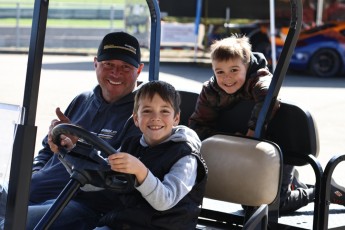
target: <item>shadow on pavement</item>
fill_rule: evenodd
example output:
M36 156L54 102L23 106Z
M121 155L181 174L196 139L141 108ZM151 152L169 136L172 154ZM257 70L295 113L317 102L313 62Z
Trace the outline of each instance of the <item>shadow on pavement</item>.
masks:
M197 81L202 82L206 81L211 77L213 73L210 64L206 63L198 63L194 62L188 63L166 62L160 62L160 73L175 75L180 77ZM337 76L332 78L322 78L304 74L289 71L286 76L283 83L283 87L325 87L329 88L333 87L340 88L345 88L345 78L341 76ZM90 56L90 62L80 62L52 63L42 64L42 69L51 70L62 70L79 71L83 70L88 71L93 71L94 69L92 59ZM145 66L143 71L148 73L149 67L149 62L144 62Z

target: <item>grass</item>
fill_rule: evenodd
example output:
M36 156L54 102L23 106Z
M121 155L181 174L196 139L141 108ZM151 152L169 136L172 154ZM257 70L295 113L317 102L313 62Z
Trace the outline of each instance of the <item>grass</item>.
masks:
M74 28L72 27L81 28L110 28L112 23L108 20L91 20L69 19L48 19L47 22L47 27L69 27ZM10 18L6 18L8 19L0 19L0 26L2 26L15 27L17 23L16 19ZM19 22L19 26L26 27L30 27L32 24L32 19L20 19ZM113 23L113 28L124 28L124 21L122 20L114 20Z
M50 4L53 3L58 3L56 4L63 3L69 3L90 4L88 3L97 4L124 4L125 2L125 0L57 0L50 2ZM25 3L34 4L35 0L17 0L11 5L13 5L18 2L19 3ZM1 6L10 2L9 0L0 0L0 6ZM135 0L135 2L145 2L142 0Z
M49 9L62 7L67 8L79 9L102 8L107 8L111 5L120 5L122 8L126 2L135 3L139 3L148 4L143 0L79 0L54 0L49 3ZM96 28L124 28L124 20L113 20L113 24L112 26L110 20L101 20L79 19L52 19L48 18L47 23L47 27L73 27L89 28L87 27ZM19 26L30 27L32 24L32 18L22 18L17 22L15 18L0 18L0 26L14 27L18 24ZM14 2L10 2L9 0L0 0L0 8L17 8L16 3L19 3L21 8L33 8L35 0L18 0Z
M145 4L146 6L147 2L144 0L55 0L48 3L50 4L48 5L52 6L56 4L58 5L62 3L66 5L71 4L75 5L76 4L83 6L90 4L93 5L117 5L115 4L123 5L126 3L134 3ZM13 2L9 0L0 0L0 7L4 6L8 6L11 5L15 7L16 3L23 4L29 4L33 5L35 1L36 0L17 0Z
M119 5L123 6L126 2L147 4L145 0L71 0L54 0L49 3L49 8L60 8L60 7L77 9L78 8L82 9L91 8L100 8L109 7L109 5ZM47 27L63 27L100 28L124 28L124 20L114 20L112 26L110 20L101 20L79 19L52 19L48 18ZM34 0L18 0L12 3L7 0L0 0L0 7L11 7L15 8L17 2L24 8L33 8ZM217 25L222 25L226 22L224 18L202 18L200 22L206 25L206 26L210 24ZM171 22L190 23L194 22L195 18L181 17L165 17L163 21ZM16 27L17 23L16 18L0 18L0 26ZM33 24L31 19L20 19L18 23L20 25L18 26L29 27ZM240 24L249 22L249 20L243 19L237 19L236 21L232 19L232 23L238 23Z

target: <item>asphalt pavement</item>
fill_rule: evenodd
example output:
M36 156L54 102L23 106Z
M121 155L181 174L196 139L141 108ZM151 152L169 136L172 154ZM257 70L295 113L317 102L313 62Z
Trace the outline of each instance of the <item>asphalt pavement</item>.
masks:
M331 157L337 154L345 154L345 137L342 131L345 127L344 117L345 109L345 77L336 77L329 79L325 79L293 73L287 73L280 92L280 98L294 102L310 112L314 118L318 128L320 146L319 159L324 168ZM97 83L93 67L93 56L44 55L43 60L37 109L36 124L38 128L36 146L36 154L40 147L42 139L47 132L50 122L55 116L54 112L56 107L65 110L69 102L80 92L92 89ZM0 102L4 103L21 105L23 100L28 54L0 54ZM159 78L173 84L176 88L200 90L202 83L208 79L212 74L210 63L196 63L191 59L183 63L163 61L160 65ZM310 166L299 167L301 180L310 183L314 183L313 171ZM345 180L343 176L345 171L345 163L340 163L334 173L334 178L339 183L345 185ZM139 80L148 81L148 62L145 62L146 65Z

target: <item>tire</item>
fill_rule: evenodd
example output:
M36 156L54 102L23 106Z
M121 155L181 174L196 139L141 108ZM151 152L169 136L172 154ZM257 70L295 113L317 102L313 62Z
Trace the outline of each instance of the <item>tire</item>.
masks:
M341 65L340 57L336 51L332 49L322 49L318 51L312 56L309 66L309 69L311 73L317 76L326 78L327 77L332 77L336 76L339 72Z

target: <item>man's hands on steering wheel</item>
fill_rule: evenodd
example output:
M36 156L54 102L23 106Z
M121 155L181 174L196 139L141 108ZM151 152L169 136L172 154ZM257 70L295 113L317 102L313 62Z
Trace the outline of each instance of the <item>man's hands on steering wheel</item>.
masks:
M60 154L60 159L69 171L70 170L71 177L75 176L82 185L89 184L99 187L111 189L115 191L124 192L132 190L134 187L135 178L133 174L122 173L111 170L108 159L101 156L100 151L108 156L113 155L117 152L114 148L105 141L99 138L95 135L77 126L70 124L59 124L51 130L51 141L57 145L62 154ZM69 136L71 135L83 139L87 144L82 145L78 144L70 151L65 151L65 146L61 146L61 143L71 143ZM66 138L61 141L61 137Z

